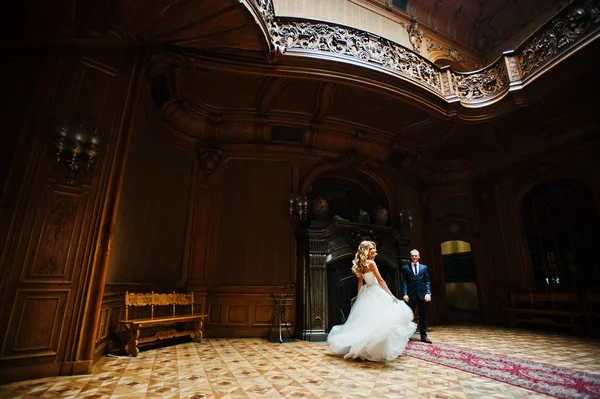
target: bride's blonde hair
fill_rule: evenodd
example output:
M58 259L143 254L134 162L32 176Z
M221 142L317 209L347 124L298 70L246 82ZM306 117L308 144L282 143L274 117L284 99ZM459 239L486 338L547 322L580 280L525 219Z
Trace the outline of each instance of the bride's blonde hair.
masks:
M376 250L376 244L371 241L362 241L360 244L355 256L354 260L352 261L353 265L351 270L357 277L361 276L363 268L367 267L367 262L369 259L369 246L372 245Z

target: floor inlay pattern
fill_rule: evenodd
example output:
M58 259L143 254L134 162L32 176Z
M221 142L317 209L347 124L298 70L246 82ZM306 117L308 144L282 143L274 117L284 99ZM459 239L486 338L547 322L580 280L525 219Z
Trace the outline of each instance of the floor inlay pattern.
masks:
M377 363L345 360L330 353L326 344L300 341L281 344L258 339L207 339L201 344L187 343L144 351L136 358L107 356L96 366L93 375L61 377L19 382L0 386L0 398L228 398L366 398L542 398L547 396L465 372L404 356L394 361ZM551 334L477 326L439 326L432 329L429 335L433 341L554 365L571 369L600 374L600 341Z

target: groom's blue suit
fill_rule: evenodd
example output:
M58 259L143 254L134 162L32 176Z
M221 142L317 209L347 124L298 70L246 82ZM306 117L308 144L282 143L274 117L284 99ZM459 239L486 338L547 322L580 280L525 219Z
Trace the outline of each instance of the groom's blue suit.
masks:
M431 295L431 289L427 266L422 264L418 263L418 272L416 275L413 269L413 264L410 263L403 266L402 271L402 277L403 295L409 297L409 301L408 304L414 312L416 306L418 303L419 313L419 328L422 339L427 337L427 307L425 299L425 295L427 294Z

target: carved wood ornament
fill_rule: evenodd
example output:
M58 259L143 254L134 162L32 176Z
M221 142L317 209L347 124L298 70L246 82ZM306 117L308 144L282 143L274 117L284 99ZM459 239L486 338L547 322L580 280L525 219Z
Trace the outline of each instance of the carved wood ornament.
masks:
M203 170L202 178L202 182L204 186L208 185L214 172L218 167L222 157L223 152L224 151L204 145L197 148L199 159L199 165L202 172Z

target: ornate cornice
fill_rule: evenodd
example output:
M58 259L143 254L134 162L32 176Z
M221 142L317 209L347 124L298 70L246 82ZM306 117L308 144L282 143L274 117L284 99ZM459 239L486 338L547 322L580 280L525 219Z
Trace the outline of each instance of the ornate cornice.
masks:
M514 51L506 52L501 58L490 65L474 72L461 73L439 67L413 50L387 39L363 30L328 22L275 16L272 0L239 0L244 3L253 3L253 8L258 10L268 31L271 51L267 58L270 63L276 62L285 54L334 60L385 72L426 88L449 103L457 102L468 108L492 105L512 91L522 89L530 79L552 66L598 36L600 32L600 9L594 0L582 0L574 1L534 35Z

